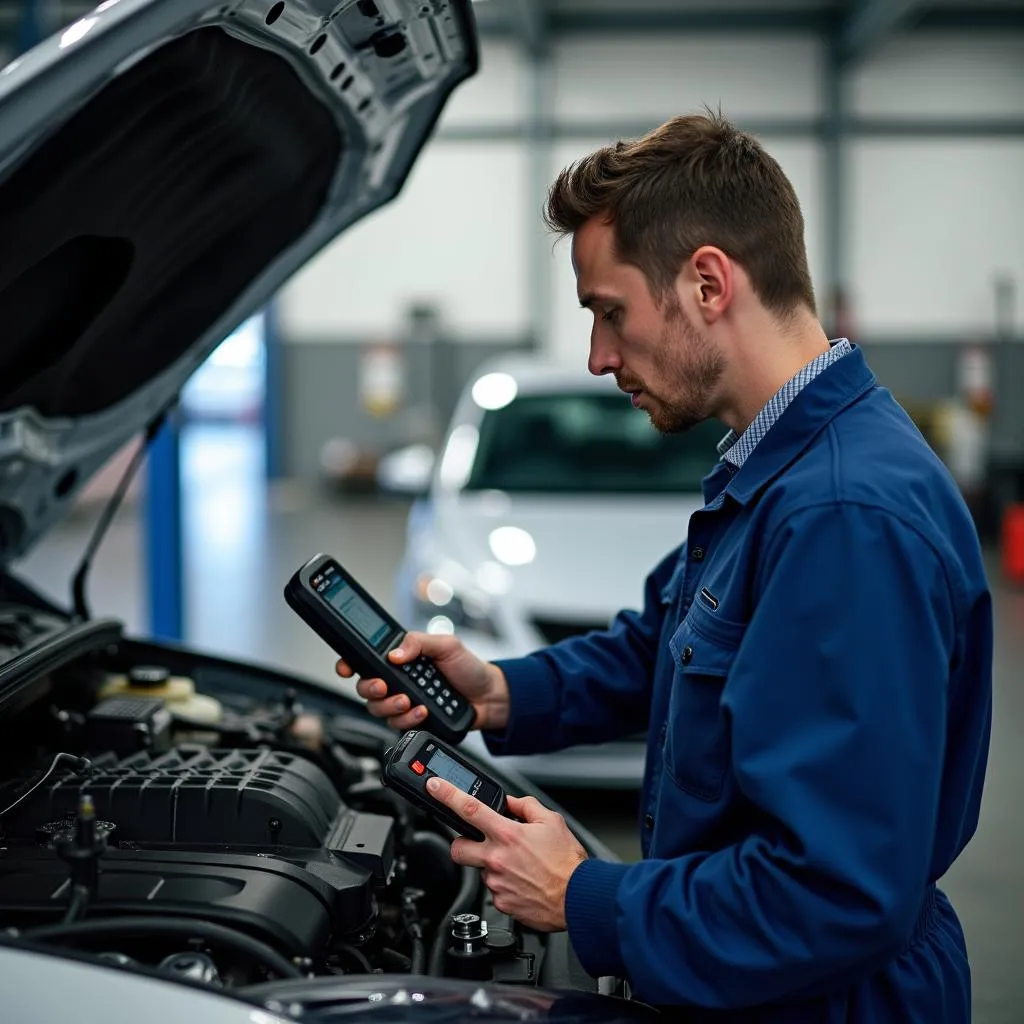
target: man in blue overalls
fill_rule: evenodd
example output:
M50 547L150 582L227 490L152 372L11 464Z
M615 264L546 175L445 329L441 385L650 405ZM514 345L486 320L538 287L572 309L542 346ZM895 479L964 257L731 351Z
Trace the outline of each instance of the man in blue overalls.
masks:
M589 369L610 374L659 430L675 433L714 416L730 427L682 544L649 573L642 610L622 612L610 627L510 662L483 664L452 637L411 635L398 662L427 653L471 700L491 751L521 754L601 742L648 728L648 759L642 797L642 862L620 865L589 859L559 817L531 799L509 801L524 824L504 819L439 779L437 796L485 832L482 844L460 839L451 848L456 862L480 867L498 907L535 929L567 930L581 962L593 975L625 975L639 999L687 1009L686 1020L956 1024L970 1020L970 974L962 931L952 906L936 886L977 828L991 717L992 611L976 531L952 479L890 394L878 386L860 349L844 339L829 343L816 317L799 204L787 178L757 142L717 116L678 117L635 143L606 147L560 174L550 193L546 219L570 236L580 303L594 314ZM380 680L359 681L372 712L404 730L421 722L425 710L386 695Z

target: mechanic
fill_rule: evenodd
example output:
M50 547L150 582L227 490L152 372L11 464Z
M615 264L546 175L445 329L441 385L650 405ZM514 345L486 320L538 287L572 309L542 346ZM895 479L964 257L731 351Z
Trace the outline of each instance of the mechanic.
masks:
M589 859L561 817L531 798L509 801L523 823L506 820L439 779L435 795L485 833L485 842L454 841L453 860L480 868L499 908L537 930L567 930L578 957L591 974L625 976L635 996L687 1020L954 1024L970 1020L970 973L962 926L937 884L977 829L991 716L992 613L977 532L951 477L893 397L877 384L860 347L843 338L830 343L817 318L798 199L782 170L754 139L711 112L672 119L641 140L604 147L560 173L549 194L545 218L556 232L570 236L580 304L593 313L589 370L611 375L660 432L680 432L712 416L729 428L704 484L705 507L679 528L686 541L647 576L643 609L622 611L607 630L567 640L523 658L488 665L452 637L411 633L397 662L428 654L473 704L491 752L524 754L608 741L648 727L648 756L641 805L642 861L624 865ZM371 712L401 730L417 726L425 712L402 697L385 699L381 680L358 681Z

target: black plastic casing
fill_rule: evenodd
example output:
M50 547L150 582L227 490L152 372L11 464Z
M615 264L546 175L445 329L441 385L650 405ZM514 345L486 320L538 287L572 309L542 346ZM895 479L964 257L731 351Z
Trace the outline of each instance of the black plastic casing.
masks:
M438 820L464 837L479 841L485 839L482 833L428 794L425 783L436 774L427 766L430 759L438 749L474 775L476 780L468 793L492 809L513 820L517 820L508 810L505 792L496 781L487 776L480 768L430 734L417 730L410 730L402 735L398 742L386 752L382 768L382 782L416 806L425 810ZM424 767L422 774L413 770L412 765L417 762Z
M19 927L59 919L68 908L68 868L51 847L53 837L72 828L82 794L91 795L98 819L116 826L99 861L99 883L90 903L89 914L169 913L243 928L291 955L318 957L331 937L357 942L373 928L378 912L374 891L392 882L397 861L394 816L359 812L347 806L322 768L300 755L271 749L225 749L181 744L162 754L141 751L121 760L111 753L96 756L90 772L65 771L23 801L4 821L6 851L0 857L0 918Z
M162 753L170 749L173 717L162 699L127 694L106 698L90 710L86 717L86 733L88 749L91 753L112 751L120 756L126 756L141 750Z
M471 704L454 689L434 666L437 681L452 693L453 714L447 715L417 687L406 673L387 659L387 652L399 645L407 631L331 556L319 553L296 571L284 589L285 601L320 637L363 678L382 678L387 685L389 695L406 694L414 706L423 705L428 708L428 714L421 727L448 743L457 744L464 738L473 724L475 713ZM373 611L391 627L389 633L376 648L347 624L338 612L317 592L312 581L326 570L336 572Z
M89 915L168 914L199 919L242 929L290 955L317 957L331 937L359 941L374 925L376 910L369 871L322 851L281 849L272 855L214 849L128 848L109 847L101 856L98 890L90 901ZM58 921L67 909L68 867L49 849L11 843L0 865L0 911L7 922L21 927Z

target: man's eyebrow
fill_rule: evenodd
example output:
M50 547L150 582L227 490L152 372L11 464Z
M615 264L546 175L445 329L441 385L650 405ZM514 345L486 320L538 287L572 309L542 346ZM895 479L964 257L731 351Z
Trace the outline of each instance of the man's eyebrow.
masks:
M579 296L580 308L588 308L596 302L613 305L617 304L621 301L613 296L590 292L586 292Z

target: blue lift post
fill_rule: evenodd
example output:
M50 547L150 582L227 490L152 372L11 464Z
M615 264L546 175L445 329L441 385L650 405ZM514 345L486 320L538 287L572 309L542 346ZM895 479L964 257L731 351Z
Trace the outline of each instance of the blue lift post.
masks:
M172 413L167 418L150 444L147 466L145 496L145 564L147 585L149 633L155 638L171 641L184 639L184 585L181 475L180 470L180 434L176 417Z
M172 412L150 444L147 469L145 536L149 632L156 638L177 642L185 638L185 589L180 427L178 419ZM278 398L280 391L280 343L276 330L276 312L272 301L262 315L266 373L262 416L265 435L265 473L269 480L280 475L281 468Z
M23 0L19 13L15 42L16 50L18 55L26 52L42 41L47 36L45 21L45 0Z

